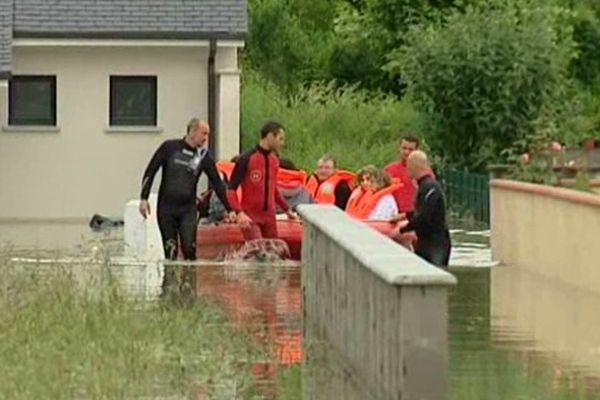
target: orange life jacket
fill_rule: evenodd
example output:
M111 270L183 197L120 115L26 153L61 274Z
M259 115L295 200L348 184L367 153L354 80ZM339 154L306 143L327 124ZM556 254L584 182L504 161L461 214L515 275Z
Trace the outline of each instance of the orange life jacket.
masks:
M355 218L363 220L367 220L372 212L373 212L382 198L388 194L392 194L396 191L403 187L401 183L393 183L393 184L374 193L370 191L365 191L360 188L356 189L351 196L346 211Z
M355 178L355 174L351 172L340 170L323 182L320 182L315 174L311 175L306 183L306 188L318 204L335 204L336 199L335 196L335 190L340 182L347 182L351 189L352 189Z
M231 181L231 179L234 167L235 167L235 163L228 161L220 161L215 164L219 173L225 175L226 179L227 177L227 182ZM242 196L241 185L236 191L238 199L241 203Z
M235 165L235 163L227 161L220 161L216 163L216 166L218 171L226 176L228 180L231 180L231 176Z
M305 171L301 170L297 171L280 168L278 172L277 179L277 183L278 187L285 189L294 189L298 187L303 185L306 180L307 175Z

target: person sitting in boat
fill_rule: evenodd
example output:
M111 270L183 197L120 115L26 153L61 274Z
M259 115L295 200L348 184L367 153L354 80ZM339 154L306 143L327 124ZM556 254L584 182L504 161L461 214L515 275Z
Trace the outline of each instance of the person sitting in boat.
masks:
M374 166L370 165L361 169L357 175L357 187L350 197L346 211L352 216L358 219L365 220L390 220L398 214L398 208L393 193L401 188L402 184L398 182L392 182L391 178L384 171Z
M345 210L352 191L352 183L356 177L353 173L337 169L337 161L331 156L326 154L321 157L317 163L317 168L314 174L310 176L306 183L306 187L317 203L335 205L341 209Z
M291 209L295 211L297 206L303 204L314 204L315 201L304 185L306 181L306 172L298 169L291 160L284 158L280 158L280 167L277 178L277 186L279 191ZM284 211L277 205L277 213L281 213Z

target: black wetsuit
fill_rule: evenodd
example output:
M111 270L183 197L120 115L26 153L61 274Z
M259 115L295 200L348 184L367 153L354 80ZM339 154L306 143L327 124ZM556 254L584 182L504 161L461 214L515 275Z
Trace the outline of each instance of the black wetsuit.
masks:
M415 204L415 212L408 214L409 224L401 230L402 233L414 230L418 239L415 253L436 266L448 266L451 248L451 241L445 218L445 198L442 187L435 179L428 175L418 179L418 189Z
M186 260L196 260L196 234L197 226L196 213L197 183L202 172L206 173L212 186L228 211L231 210L226 198L225 187L218 174L214 160L205 149L196 149L192 147L183 139L165 141L155 153L145 171L142 184L141 199L146 200L150 192L154 177L159 168L162 168L162 177L158 195L157 216L164 247L165 257L172 260L176 259L178 254L178 235L181 242L183 255Z

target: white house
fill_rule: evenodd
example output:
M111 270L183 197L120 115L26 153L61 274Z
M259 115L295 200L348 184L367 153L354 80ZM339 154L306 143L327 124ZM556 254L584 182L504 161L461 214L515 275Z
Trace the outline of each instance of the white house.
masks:
M0 0L0 220L70 220L87 219L93 214L120 215L126 201L139 196L141 176L152 153L163 140L184 136L186 123L193 116L204 118L213 126L212 146L218 159L229 158L239 152L239 118L240 79L238 53L247 32L247 3L243 0Z

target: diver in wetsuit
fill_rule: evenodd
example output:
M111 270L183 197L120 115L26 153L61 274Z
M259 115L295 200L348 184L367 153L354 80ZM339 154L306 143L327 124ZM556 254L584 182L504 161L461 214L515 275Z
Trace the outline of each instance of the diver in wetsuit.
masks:
M194 118L188 123L186 136L182 139L168 140L162 143L151 159L144 173L141 192L141 199L139 209L142 216L146 218L151 212L148 199L154 178L159 168L162 168L162 178L158 194L157 219L163 242L165 258L176 261L178 254L178 242L181 241L183 257L187 260L196 260L196 234L197 228L196 211L197 183L202 172L206 173L212 186L227 210L232 212L226 197L225 187L219 176L214 160L204 146L207 142L210 129L209 125L204 121ZM163 289L172 282L174 270L170 269L164 273ZM236 218L232 213L231 217Z
M418 182L418 187L414 212L406 214L407 220L401 225L400 233L415 231L418 239L415 253L429 262L437 266L448 267L451 249L451 241L445 218L445 198L442 187L431 175L431 171L426 154L418 150L411 153L407 161L407 168L409 176Z

